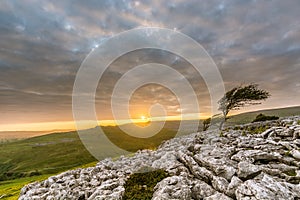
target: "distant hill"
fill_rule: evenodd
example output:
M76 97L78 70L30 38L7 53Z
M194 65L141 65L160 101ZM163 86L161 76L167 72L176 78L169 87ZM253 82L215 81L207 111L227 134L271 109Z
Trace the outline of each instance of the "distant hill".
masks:
M70 130L59 130L55 129L57 130L41 131L0 131L0 141L5 141L16 140L29 138L39 136L53 133L58 132L63 132L72 131Z
M4 143L0 144L0 180L12 179L30 175L56 173L60 171L92 162L97 161L86 149L82 143L76 131L53 133L45 135ZM129 138L128 136L120 134L120 129L117 127L103 127L111 139L117 141L120 146L132 152L144 148L156 148L162 141L167 140L173 137L179 125L180 121L171 121L166 123L164 129L156 136L147 141L142 139ZM260 113L268 115L275 115L280 117L296 115L300 115L300 106L296 107L292 107L279 109L262 110L231 116L227 123L228 125L241 124L250 122ZM114 158L115 152L107 152L108 144L104 143L98 146L106 150L100 155L100 159L109 156ZM182 135L191 133L191 128L199 121L195 120L190 120L184 127L185 131ZM96 131L93 129L88 129L87 132L93 135ZM201 129L201 121L200 123L200 131ZM137 144L134 146L131 144ZM89 137L88 133L86 136Z
M71 131L69 132L61 132L48 134L20 140L0 143L0 194L2 190L4 191L13 190L16 197L19 193L19 189L23 186L23 184L31 181L44 179L48 176L70 169L90 163L95 164L97 161L86 149L82 143L76 131ZM275 115L281 117L297 115L300 115L300 106L296 107L292 107L277 109L261 110L253 112L244 113L233 116L232 115L228 121L227 125L241 124L251 122L258 114L262 113L268 115ZM136 148L152 148L158 145L162 141L171 138L178 127L180 121L172 121L167 122L162 133L159 137L152 138L152 142L150 145L136 140L132 143L139 143ZM132 148L132 146L126 146L127 145L126 137L119 137L119 130L115 127L104 127L111 135L111 137L123 142L119 145L125 145L126 148ZM190 120L184 128L186 130L183 134L191 133L190 127L194 127L195 123L199 122L196 120ZM105 150L103 156L104 159L107 154L108 145L104 144L100 146ZM94 130L90 128L88 131L93 134ZM133 151L137 149L129 149ZM4 180L12 180L10 181L2 181ZM200 130L201 128L201 121L200 123ZM37 133L32 132L33 135ZM37 134L42 134L41 132ZM38 176L40 174L43 176Z
M257 115L261 113L267 115L272 115L280 117L284 117L300 115L300 106L294 106L296 107L291 107L272 109L260 110L251 112L243 113L231 116L230 117L227 122L227 126L230 125L241 124L250 123Z

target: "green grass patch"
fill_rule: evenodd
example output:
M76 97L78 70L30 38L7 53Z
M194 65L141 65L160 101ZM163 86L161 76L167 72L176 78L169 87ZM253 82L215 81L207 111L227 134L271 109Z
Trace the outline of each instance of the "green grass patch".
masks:
M96 160L85 148L78 136L76 132L68 132L66 133L58 133L41 136L18 141L0 144L0 181L10 180L18 178L40 175L47 174L52 174L85 164L90 163Z
M125 185L125 192L123 198L125 200L137 200L135 199L144 200L149 200L153 197L154 188L158 182L169 176L168 173L161 169L157 169L157 170L132 174L126 182Z
M260 110L251 112L243 113L231 116L229 118L226 123L227 126L233 125L237 125L249 123L259 114L262 113L266 115L273 115L281 117L286 117L300 115L300 106L296 106L294 107L289 107L276 109Z
M7 200L17 200L19 196L21 188L27 184L37 181L41 181L47 179L47 178L52 175L47 174L49 175L44 175L31 177L27 177L14 180L4 181L0 182L0 199Z
M21 189L26 185L37 181L41 181L45 180L51 176L55 175L57 174L43 174L45 175L34 176L21 178L12 180L4 181L0 181L0 199L7 200L17 200L19 196L20 192ZM71 169L82 168L86 168L95 166L98 163L96 162L90 162L92 163L85 164L78 167L73 168Z
M289 176L296 176L297 174L295 170L288 170L290 171L285 171L284 173Z
M0 199L7 198L17 199L21 188L28 183L45 179L50 176L64 171L81 167L81 168L93 166L97 163L97 160L88 152L78 136L77 132L73 131L74 132L59 133L55 133L21 140L17 140L0 144L0 184L1 186ZM160 134L147 140L133 140L129 142L126 135L120 135L119 127L106 127L105 130L111 137L120 141L119 145L125 147L130 150L135 151L141 149L155 149L162 141L167 140L173 137L174 131L164 128ZM116 156L115 152L110 152L109 144L99 144L103 150L103 159L109 157L117 159L118 153ZM95 133L94 129L91 129L90 134L94 134Z
M250 134L259 134L267 130L269 128L266 126L260 126L258 127L249 127L248 131L249 131Z

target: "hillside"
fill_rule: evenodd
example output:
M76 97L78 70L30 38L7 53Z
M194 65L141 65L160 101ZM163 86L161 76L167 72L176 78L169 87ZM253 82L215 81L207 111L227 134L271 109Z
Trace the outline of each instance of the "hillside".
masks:
M222 199L226 200L235 199L241 200L252 199L300 199L300 116L296 117L291 117L275 121L260 122L237 126L229 127L226 131L210 130L172 139L163 143L157 150L142 150L129 157L122 156L116 160L106 159L99 162L96 167L92 167L85 169L76 169L51 177L44 181L30 184L24 187L21 191L20 200L31 199L148 199L160 200L165 199L179 199L183 200L200 199Z
M249 123L259 114L261 113L267 115L283 117L296 116L300 114L300 106L296 106L294 107L290 107L274 109L261 110L250 112L243 113L231 116L227 122L227 125L232 125Z
M49 174L59 172L77 166L91 162L95 160L83 146L76 132L68 132L66 133L57 133L35 137L13 142L0 144L0 180L6 180L43 174Z
M58 133L54 133L26 139L3 143L0 144L0 180L4 180L18 178L31 175L48 174L60 172L67 169L89 163L95 161L95 160L84 147L76 131L70 131L72 132ZM300 106L296 107L268 110L264 110L236 115L231 117L228 121L228 124L231 125L247 123L253 120L257 114L262 113L270 115L274 115L282 117L300 114ZM154 148L159 145L163 141L172 138L179 125L179 121L171 121L166 123L159 137L153 137L150 142L145 143L141 140L135 140L130 143L138 144L134 148L129 150L133 152L139 149ZM120 136L120 129L116 127L104 127L105 132L110 133L110 136L124 142L124 148L129 143L126 135ZM107 150L107 144L101 144L101 147L107 152L101 157L114 156L113 151L111 155ZM185 128L186 132L182 134L188 134L192 132L187 125ZM193 125L197 121L190 121L189 124ZM200 131L201 129L201 121L200 123Z
M84 164L93 163L96 161L84 147L76 132L67 132L65 133L55 133L11 142L1 143L0 146L0 176L1 180L22 179L13 181L0 181L0 197L5 190L6 192L8 187L12 188L14 192L8 194L12 195L25 184L32 181L44 179L48 176L73 168L78 167ZM300 114L300 107L294 107L292 108L287 108L246 113L234 116L230 119L228 124L232 125L252 121L258 113L281 116L294 115ZM163 137L159 138L154 138L153 142L149 147L149 143L138 146L135 146L135 149L130 149L133 151L144 148L150 148L152 149L163 141L171 138L179 123L178 121L166 123ZM114 133L111 135L126 143L125 138L121 139L119 137L119 130L112 127L106 127L109 132ZM106 153L103 156L103 160L108 154L107 147L103 145ZM188 125L186 128L186 134L190 133ZM190 121L190 124L196 123L196 121ZM135 141L136 144L139 141ZM11 199L17 199L15 197Z

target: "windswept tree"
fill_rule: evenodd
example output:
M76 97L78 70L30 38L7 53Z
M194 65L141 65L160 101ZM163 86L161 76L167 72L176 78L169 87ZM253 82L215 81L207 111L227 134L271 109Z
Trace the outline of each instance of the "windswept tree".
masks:
M219 110L223 112L222 113L224 118L220 125L220 129L222 129L224 124L228 118L227 117L228 113L232 110L238 110L242 107L253 105L261 104L260 100L264 100L271 96L270 95L269 92L266 91L258 88L258 84L251 84L243 86L243 85L236 87L225 93L223 97L218 101L219 106Z

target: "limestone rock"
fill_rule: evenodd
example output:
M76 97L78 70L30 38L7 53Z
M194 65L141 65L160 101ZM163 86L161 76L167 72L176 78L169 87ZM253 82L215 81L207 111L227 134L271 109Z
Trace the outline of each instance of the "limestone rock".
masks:
M187 180L186 178L178 176L172 176L174 177L169 177L164 179L159 183L156 185L154 189L155 191L153 195L153 200L167 200L171 199L182 200L190 200L192 195L192 193Z
M258 175L261 171L261 169L260 167L245 161L243 161L238 164L238 169L237 174L240 179L244 180L251 179Z
M281 199L294 199L298 197L299 199L299 191L295 191L297 190L294 185L277 181L269 175L263 174L262 178L257 180L256 179L252 180L249 180L239 186L236 191L236 198L239 199L264 199L268 200Z
M44 181L28 184L21 189L19 200L26 200L30 199L42 200L75 199L80 200L105 199L120 200L126 191L124 186L129 176L134 173L140 173L159 168L167 171L170 176L162 180L154 187L153 200L168 199L194 200L201 199L226 199L235 199L239 200L246 199L300 199L300 141L299 137L300 133L299 116L295 116L274 121L253 123L228 128L220 138L218 130L209 130L205 132L194 133L166 141L155 151L147 150L138 151L132 157L122 156L114 161L109 158L102 160L94 167L72 170L50 177ZM247 131L256 129L261 126L268 129L262 133L245 135Z

